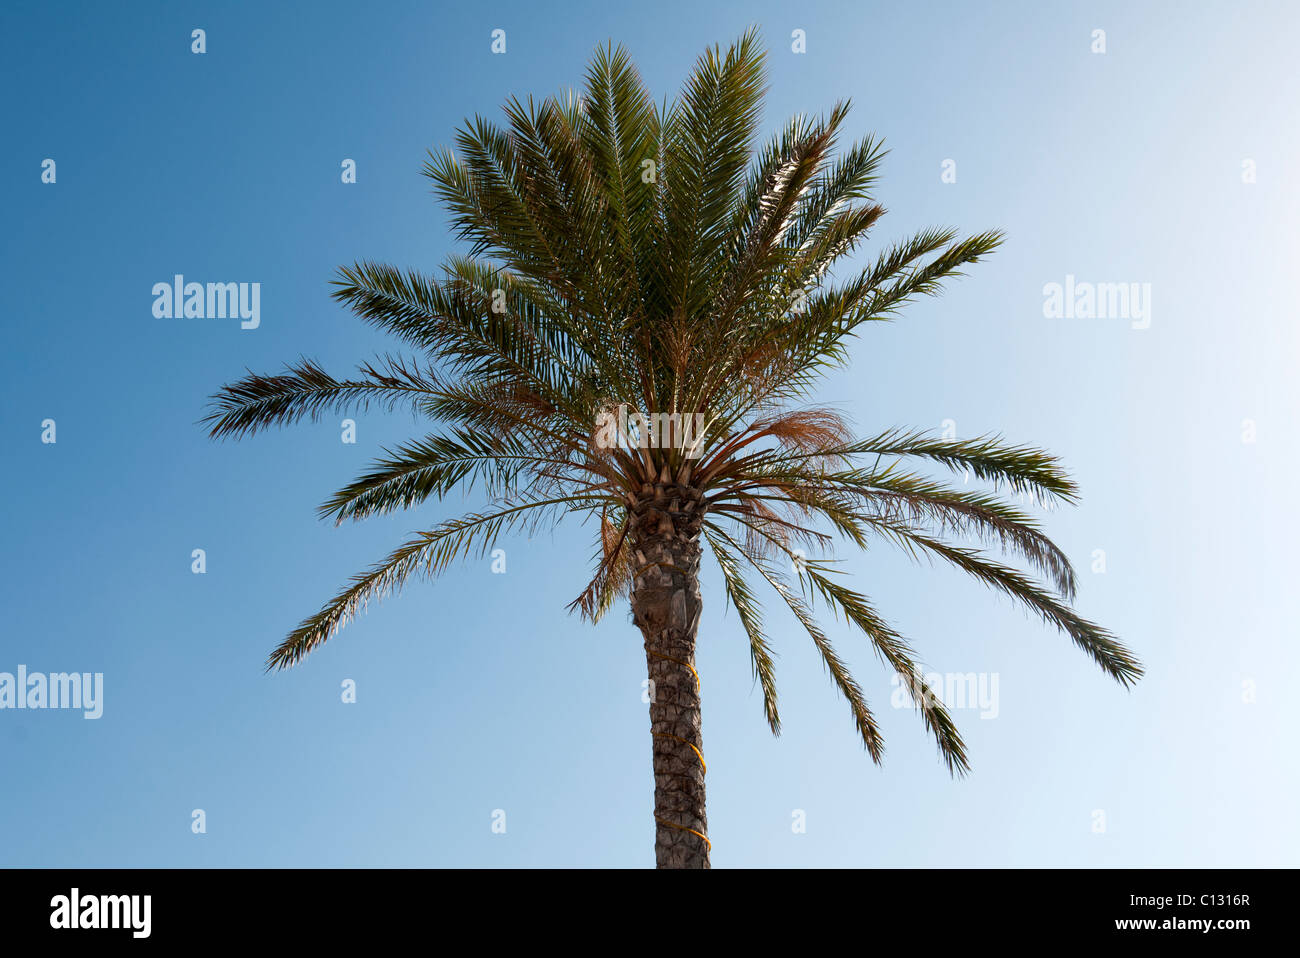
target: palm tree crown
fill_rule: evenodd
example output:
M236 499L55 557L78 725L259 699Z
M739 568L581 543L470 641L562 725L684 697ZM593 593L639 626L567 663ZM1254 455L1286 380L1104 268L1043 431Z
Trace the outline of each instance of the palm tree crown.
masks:
M772 653L754 588L765 581L809 633L872 759L882 759L881 734L863 695L813 614L819 601L862 631L890 669L911 677L919 668L903 639L831 565L829 548L837 537L861 548L880 536L914 556L935 555L1015 598L1065 634L1114 679L1130 685L1143 670L1111 634L1071 610L1076 580L1070 562L1015 500L1074 503L1077 488L1051 455L992 437L961 441L895 428L856 438L838 412L806 403L822 375L847 361L850 342L864 324L883 321L997 247L1001 234L930 229L881 250L837 278L884 212L871 192L884 152L874 138L839 147L849 105L838 104L822 117L795 117L762 146L757 139L766 75L758 38L752 30L729 47L701 55L677 100L658 108L622 48L598 49L580 94L505 103L505 128L476 117L457 132L454 149L432 153L424 169L469 251L449 257L435 277L365 261L340 270L334 296L364 320L402 341L408 355L376 357L342 380L304 359L275 375L250 375L219 390L206 420L213 437L235 437L348 409L411 407L431 420L431 432L392 449L320 507L320 515L342 522L418 505L475 482L491 500L485 508L419 532L301 623L270 656L271 669L297 664L363 608L415 575L434 576L460 556L485 553L502 534L578 513L596 520L594 572L570 607L596 621L622 596L632 596L634 619L648 638L672 619L693 634L699 611L638 611L636 596L652 591L646 567L692 560L655 558L655 541L697 542L711 550L747 637L769 727L780 732ZM941 702L927 701L919 711L952 773L969 769L963 738ZM981 479L987 491L953 487L927 475L936 465ZM1024 569L993 559L972 537L1013 557ZM703 828L660 820L673 828L703 839Z

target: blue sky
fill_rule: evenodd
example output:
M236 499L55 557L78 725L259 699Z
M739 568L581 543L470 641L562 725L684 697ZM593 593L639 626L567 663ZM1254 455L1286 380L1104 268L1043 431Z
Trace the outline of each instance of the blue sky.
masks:
M953 570L915 566L885 544L844 564L934 671L998 675L998 717L957 709L975 770L950 780L914 712L890 708L890 677L857 635L831 627L885 728L886 764L871 765L807 637L769 601L785 731L768 734L741 627L709 570L699 651L714 866L1299 865L1297 698L1285 685L1298 671L1293 547L1300 524L1287 492L1297 472L1297 193L1300 12L1290 3L875 4L650 4L80 4L7 6L0 17L3 56L6 343L0 361L4 501L0 671L104 673L104 716L52 710L0 710L0 865L129 866L652 865L650 750L639 637L622 610L594 629L565 614L592 554L590 527L506 540L507 573L478 560L382 603L291 672L266 676L261 664L286 631L409 533L465 510L458 500L338 529L315 520L314 507L388 444L417 433L410 415L357 415L357 443L343 444L337 420L217 445L196 425L208 394L235 377L308 355L338 374L393 346L328 298L335 267L365 258L431 270L455 247L419 167L467 115L495 116L506 97L574 87L597 44L624 42L658 97L673 96L700 50L759 23L771 54L766 126L852 98L851 133L885 137L880 244L933 224L1007 231L1006 245L941 296L863 333L851 363L820 391L866 435L894 425L1004 435L1058 452L1082 484L1082 504L1045 519L1082 574L1078 609L1117 632L1148 666L1145 679L1126 693L1059 635ZM154 318L151 287L180 273L193 280L261 283L261 323ZM1076 281L1150 284L1150 319L1044 317L1044 287ZM356 160L357 183L339 182L343 159ZM206 54L191 53L193 29L206 30ZM506 53L491 53L492 30L506 30ZM208 571L192 574L191 551L202 548ZM56 160L56 182L42 183L43 159Z

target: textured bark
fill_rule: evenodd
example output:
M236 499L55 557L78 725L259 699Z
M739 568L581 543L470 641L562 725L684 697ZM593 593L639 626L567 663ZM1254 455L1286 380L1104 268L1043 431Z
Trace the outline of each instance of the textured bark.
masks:
M696 637L702 605L698 577L701 553L699 539L703 505L698 490L669 483L644 486L640 500L633 508L632 540L635 571L631 600L633 619L644 637L651 694L650 710L654 780L654 815L656 822L656 861L659 868L709 868L709 849L705 803L705 772L701 728L700 691L694 667Z

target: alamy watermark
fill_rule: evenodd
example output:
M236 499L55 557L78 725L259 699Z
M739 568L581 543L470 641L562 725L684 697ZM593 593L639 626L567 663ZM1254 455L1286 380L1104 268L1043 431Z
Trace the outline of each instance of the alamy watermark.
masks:
M1151 326L1151 283L1124 282L1116 283L1078 282L1073 274L1067 274L1064 284L1053 282L1043 285L1043 317L1051 319L1130 319L1132 329L1145 330Z
M911 675L896 672L889 682L895 691L891 694L891 705L897 709L919 706L929 709L940 703L950 709L980 709L980 719L996 719L999 713L999 673L922 673L918 671Z
M104 895L82 894L79 888L73 887L68 895L56 895L51 900L50 928L58 930L97 929L117 929L130 930L135 939L149 938L151 933L151 895Z
M172 282L158 282L151 288L154 297L153 314L156 318L183 318L212 319L241 318L241 329L256 329L260 324L260 282L212 283L185 282L183 274L175 274Z
M82 709L85 719L98 719L102 716L104 703L103 673L29 673L25 665L19 664L16 673L0 672L0 709Z
M687 458L695 459L701 455L705 426L705 416L701 413L651 413L629 412L627 404L620 404L616 410L604 410L597 416L595 442L598 447L606 449L621 447L645 449L649 448L680 449Z

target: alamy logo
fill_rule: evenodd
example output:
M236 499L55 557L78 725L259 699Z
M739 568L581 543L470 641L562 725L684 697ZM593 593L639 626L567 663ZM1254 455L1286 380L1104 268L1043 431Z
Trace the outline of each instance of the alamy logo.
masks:
M605 410L599 413L596 422L595 444L602 449L622 447L645 449L649 448L678 449L688 458L695 459L701 455L705 429L705 416L701 413L651 413L629 412L627 404L620 404L616 410Z
M1143 330L1149 328L1151 321L1151 283L1105 283L1077 282L1073 274L1067 274L1064 285L1054 282L1044 285L1042 292L1044 297L1043 314L1045 318L1054 319L1064 318L1069 319L1115 318L1132 320L1131 328Z
M85 719L99 719L103 712L103 673L28 673L26 666L19 664L16 673L0 672L0 709L83 709Z
M894 690L891 696L891 705L897 709L918 705L924 708L933 708L941 704L950 709L980 709L980 719L997 719L999 712L999 673L922 673L918 671L911 676L896 672L889 681Z
M50 927L56 929L130 929L134 938L149 938L151 931L151 895L81 895L75 886L68 895L54 896L50 902L51 908Z
M154 284L151 292L154 297L153 314L156 318L181 318L212 319L241 318L241 329L256 329L260 324L260 283L186 283L182 274L176 274L171 283L161 282Z

